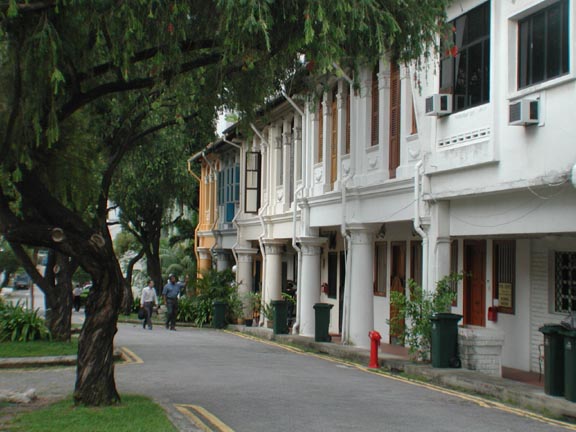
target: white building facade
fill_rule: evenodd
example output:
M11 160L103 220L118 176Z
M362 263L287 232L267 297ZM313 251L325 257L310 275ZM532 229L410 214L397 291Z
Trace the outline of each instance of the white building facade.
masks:
M243 290L261 290L264 301L280 300L290 283L297 286L296 317L292 331L307 336L314 336L314 303L332 303L330 333L341 335L343 342L368 348L370 330L378 330L386 343L397 343L398 337L390 332L388 321L396 312L390 306L391 291L408 292L409 278L430 291L440 278L455 271L466 275L457 287L458 299L452 310L463 315L462 324L473 330L503 333L502 366L538 371L542 336L537 330L544 322L558 322L576 307L576 118L575 11L572 1L506 0L502 1L462 0L447 11L452 28L443 58L418 71L383 57L378 65L366 67L353 81L346 76L326 82L326 90L319 99L306 94L284 95L267 109L266 120L252 125L251 138L236 137L233 144L240 145L239 209L233 220L237 240L229 251L236 261L238 280Z

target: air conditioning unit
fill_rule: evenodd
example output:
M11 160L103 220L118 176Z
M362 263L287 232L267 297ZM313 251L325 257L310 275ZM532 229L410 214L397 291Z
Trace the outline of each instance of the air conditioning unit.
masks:
M532 99L523 99L509 103L509 125L518 125L525 126L539 123L539 101Z
M452 95L448 94L434 94L434 95L427 97L425 101L425 114L431 116L443 116L452 113Z

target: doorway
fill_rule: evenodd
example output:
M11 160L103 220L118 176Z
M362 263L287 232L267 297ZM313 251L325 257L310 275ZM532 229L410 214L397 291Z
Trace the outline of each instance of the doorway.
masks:
M464 297L463 310L464 314L463 321L465 325L485 326L486 283L486 240L464 240Z
M405 294L406 268L406 242L391 242L391 263L390 286L391 292L396 291ZM400 344L401 340L401 336L405 324L403 321L399 323L398 331L394 332L390 331L390 344ZM390 308L390 320L398 319L399 310L391 305Z

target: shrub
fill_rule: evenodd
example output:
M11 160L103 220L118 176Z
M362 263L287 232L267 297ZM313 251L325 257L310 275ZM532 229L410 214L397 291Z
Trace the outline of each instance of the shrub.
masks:
M182 297L179 302L179 307L177 321L192 322L198 326L203 326L207 324L211 321L213 304L214 301L222 301L226 303L227 307L227 312L226 317L228 322L232 322L242 315L242 304L238 295L234 275L230 270L226 270L219 272L211 269L203 273L203 277L198 279L196 282L194 291L196 295L192 297Z
M462 279L463 274L451 274L438 281L435 290L431 292L425 292L413 280L409 280L410 292L408 298L404 293L395 291L391 292L391 307L397 308L398 313L395 317L387 321L390 326L391 333L398 334L402 343L408 345L410 355L415 359L425 361L429 360L432 332L432 324L430 318L436 313L449 312L457 294L452 288L452 283Z
M31 311L23 309L19 304L14 305L10 304L6 304L2 302L0 305L0 341L7 341L5 340L24 342L43 339L50 339L50 333L45 324L44 319L40 317L36 311Z

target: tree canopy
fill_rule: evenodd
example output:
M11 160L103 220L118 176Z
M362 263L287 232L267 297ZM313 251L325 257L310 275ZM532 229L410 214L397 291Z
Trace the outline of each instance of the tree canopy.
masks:
M312 73L330 72L335 61L346 68L372 61L386 51L401 61L423 58L435 44L449 0L197 0L180 1L132 0L7 0L0 4L0 217L0 231L9 242L50 248L78 262L92 277L93 284L86 309L86 321L80 337L75 401L95 405L119 401L113 377L112 344L122 297L122 277L106 224L108 200L113 177L124 156L134 151L146 152L157 132L180 126L219 107L233 108L249 118L269 94L275 93L305 60L313 63Z

